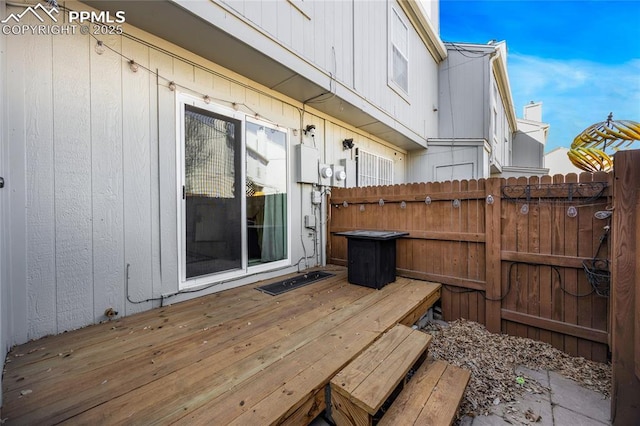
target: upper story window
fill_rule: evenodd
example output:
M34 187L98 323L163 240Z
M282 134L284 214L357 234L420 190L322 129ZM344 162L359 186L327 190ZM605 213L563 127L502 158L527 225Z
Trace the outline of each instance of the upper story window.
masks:
M361 187L368 186L390 185L393 184L393 161L389 159L358 149L357 152L357 186Z
M490 101L492 106L491 115L491 131L493 136L494 142L494 146L498 142L499 138L499 130L498 126L503 124L498 120L498 105L499 101L497 83L496 85L495 80L492 84L492 96Z
M400 90L404 95L408 94L409 47L409 30L408 26L403 19L398 11L392 7L391 11L389 57L389 82L391 86Z

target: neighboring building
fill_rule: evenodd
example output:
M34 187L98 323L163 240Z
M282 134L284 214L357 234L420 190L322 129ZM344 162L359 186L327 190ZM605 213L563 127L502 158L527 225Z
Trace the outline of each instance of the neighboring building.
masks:
M412 157L410 175L413 180L438 181L461 179L475 179L488 177L492 174L501 172L504 165L510 164L510 151L513 133L517 126L510 89L506 58L507 52L505 42L484 45L463 43L445 43L447 50L447 57L439 66L439 100L431 106L433 110L438 112L438 136L427 141L428 150L411 152Z
M537 103L535 111L529 106L525 107L525 119L519 120L515 115L507 67L507 50L505 42L492 42L488 44L446 43L447 57L439 66L439 102L431 107L439 115L438 138L429 138L426 150L415 150L410 152L411 169L410 174L412 180L433 181L486 178L492 176L527 176L545 174L542 158L548 125L541 122L541 105Z
M3 358L9 346L105 320L105 308L113 308L122 316L325 263L326 197L333 186L410 182L409 168L413 151L423 151L438 134L438 65L448 54L438 35L438 1L398 1L387 2L283 0L271 2L237 1L69 1L46 17L42 10L0 0L0 18L9 29L0 34L0 163L5 186L0 192L0 275ZM78 22L78 11L94 12L94 19L108 24ZM39 34L20 29L25 25L59 29Z
M546 153L544 156L545 167L547 167L551 176L559 174L565 175L571 173L575 173L579 175L584 172L584 171L574 166L571 162L567 155L570 149L563 147L558 147Z
M532 102L524 107L524 119L517 119L517 129L514 135L512 145L511 161L509 165L504 165L501 175L503 177L540 176L549 174L549 170L545 168L544 159L544 150L548 136L549 124L542 122L542 103L536 103Z

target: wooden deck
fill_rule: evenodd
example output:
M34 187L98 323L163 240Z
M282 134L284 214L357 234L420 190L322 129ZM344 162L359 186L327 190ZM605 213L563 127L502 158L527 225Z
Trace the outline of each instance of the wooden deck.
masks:
M338 269L335 276L278 296L269 296L254 289L263 282L199 298L56 336L37 340L14 348L7 357L4 376L2 417L9 424L53 424L64 422L75 424L218 424L257 425L280 423L306 424L325 408L325 387L333 376L381 335L397 323L412 324L440 297L440 285L401 277L380 290L347 284L345 269Z

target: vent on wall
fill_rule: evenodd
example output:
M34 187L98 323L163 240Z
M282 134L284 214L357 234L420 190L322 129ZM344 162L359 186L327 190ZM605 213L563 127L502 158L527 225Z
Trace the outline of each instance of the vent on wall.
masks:
M389 185L393 184L393 161L384 157L364 151L358 148L356 151L357 171L357 186L361 187L368 186Z

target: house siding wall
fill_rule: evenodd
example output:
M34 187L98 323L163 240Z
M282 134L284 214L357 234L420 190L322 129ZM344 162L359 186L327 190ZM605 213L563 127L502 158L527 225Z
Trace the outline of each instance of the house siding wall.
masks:
M242 1L224 1L224 6L241 15L299 57L299 66L309 61L346 88L357 93L366 109L366 102L385 111L397 121L425 139L437 136L437 114L429 113L438 102L437 81L438 63L435 61L400 7L395 1L303 1L308 19L287 1L270 2ZM388 83L389 16L392 6L401 14L409 28L409 93L405 96L399 95ZM227 31L239 34L246 30L242 21L236 21L236 27L227 27Z
M439 118L439 138L483 138L489 141L489 117L488 113L490 92L489 82L494 80L489 74L488 56L469 58L454 50L448 49L448 57L441 65L439 73Z
M455 142L442 139L437 142L430 141L428 149L419 154L415 152L411 154L409 161L411 162L410 172L414 182L427 182L450 181L464 179L477 179L485 177L486 170L488 170L488 163L485 161L488 157L486 149L487 145L483 139L460 141Z
M8 136L2 140L10 162L7 171L12 183L8 207L11 254L9 277L2 276L3 304L12 308L2 311L5 346L22 343L30 339L58 333L105 320L104 309L112 307L124 316L159 306L160 301L133 303L126 300L141 301L178 291L177 181L176 134L176 93L168 90L167 81L176 81L181 92L209 95L226 108L233 102L244 105L269 120L290 129L289 145L292 263L289 269L247 277L216 286L204 292L168 298L171 303L295 270L297 260L313 251L313 241L301 219L311 213L311 186L295 183L293 146L304 140L300 128L313 123L318 130L314 142L324 163L337 165L342 158L353 159L354 152L342 149L342 139L353 138L356 145L393 160L398 184L405 179L406 153L388 143L288 98L145 32L125 24L125 31L142 41L120 36L100 37L109 48L102 56L95 52L95 40L85 35L29 36L6 37L7 120L2 120ZM301 264L311 266L322 262L324 242L321 237L316 256ZM124 57L134 59L142 68L133 73ZM87 8L80 3L69 4L75 10Z
M513 145L513 164L518 166L540 168L544 167L544 143L545 141L544 130L535 125L530 125L524 122L520 121L518 125L519 129L515 134Z
M488 45L451 44L447 45L448 56L439 67L439 105L438 140L450 140L449 155L444 155L445 148L442 144L435 148L429 140L429 150L425 153L417 151L412 152L410 159L411 180L440 180L431 170L435 167L450 167L454 176L467 178L487 178L493 173L500 172L502 167L510 165L511 161L509 149L512 142L512 129L507 118L506 103L498 87L494 67L499 66L491 60L500 61L504 58L495 55L495 47ZM486 141L489 145L480 144L472 149L466 144L468 140ZM472 157L476 158L473 162L473 172L462 166L470 161ZM454 169L467 170L469 174L461 176ZM430 170L422 174L421 170Z
M549 168L549 175L553 176L557 174L565 174L574 173L579 174L583 172L583 171L572 164L567 155L569 149L564 147L558 147L545 154L543 159L544 161L544 167Z

